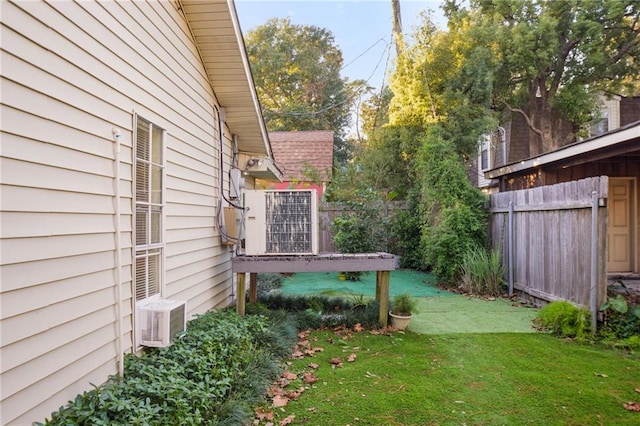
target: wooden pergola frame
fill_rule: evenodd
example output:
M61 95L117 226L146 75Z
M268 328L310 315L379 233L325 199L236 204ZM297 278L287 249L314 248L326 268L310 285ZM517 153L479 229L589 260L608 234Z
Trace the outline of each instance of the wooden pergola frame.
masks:
M241 315L245 315L246 272L250 274L249 287L249 303L255 303L257 299L257 273L285 273L308 272L339 272L376 271L376 299L379 303L379 319L382 326L387 326L389 299L390 271L395 270L397 266L396 256L388 253L379 253L345 254L292 255L264 256L237 256L232 258L232 271L237 274L237 294L236 311Z

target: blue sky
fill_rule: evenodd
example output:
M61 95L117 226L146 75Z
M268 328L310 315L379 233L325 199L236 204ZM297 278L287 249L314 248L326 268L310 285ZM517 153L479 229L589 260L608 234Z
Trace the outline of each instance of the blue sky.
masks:
M334 34L336 45L342 50L345 66L342 75L352 80L359 79L367 80L370 85L379 89L382 85L386 69L392 68L392 60L388 60L389 52L393 58L394 50L389 48L391 40L392 20L391 0L327 0L317 1L295 0L282 1L262 0L235 0L236 7L243 34L275 17L282 18L289 17L294 24L312 25L328 29ZM400 0L403 30L406 35L419 23L418 16L422 10L432 10L437 21L443 27L445 23L440 6L443 0Z

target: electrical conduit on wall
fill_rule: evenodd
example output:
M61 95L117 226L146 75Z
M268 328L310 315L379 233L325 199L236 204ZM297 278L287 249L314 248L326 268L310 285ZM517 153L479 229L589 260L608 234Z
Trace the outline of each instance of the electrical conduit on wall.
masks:
M122 338L123 333L122 316L121 279L122 260L121 257L121 225L120 216L121 212L120 201L120 157L121 145L120 141L121 135L121 131L113 127L112 132L115 144L114 149L114 197L115 257L115 287L116 307L116 313L117 317L116 321L117 333L116 345L117 355L117 366L118 374L122 377L124 370L124 358Z

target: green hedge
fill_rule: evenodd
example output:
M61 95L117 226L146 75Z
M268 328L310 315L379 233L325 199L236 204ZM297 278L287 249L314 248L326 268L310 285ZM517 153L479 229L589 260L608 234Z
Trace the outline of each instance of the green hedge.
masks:
M105 384L79 395L45 421L44 425L197 425L244 424L253 417L252 407L264 398L268 386L281 372L279 360L290 353L295 343L297 328L287 324L287 318L277 320L255 315L241 317L231 311L214 311L201 316L189 322L187 331L168 348L148 349L141 357L129 353L125 358L124 377L114 376Z

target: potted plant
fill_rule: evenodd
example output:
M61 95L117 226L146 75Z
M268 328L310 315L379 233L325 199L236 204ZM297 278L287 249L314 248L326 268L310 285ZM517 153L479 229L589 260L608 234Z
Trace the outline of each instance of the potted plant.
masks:
M393 298L391 311L389 313L391 317L391 322L393 327L399 330L405 330L409 323L416 308L417 303L415 298L413 298L409 293L404 293L398 295Z

